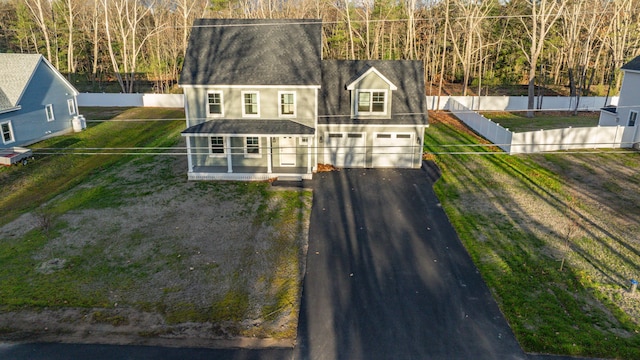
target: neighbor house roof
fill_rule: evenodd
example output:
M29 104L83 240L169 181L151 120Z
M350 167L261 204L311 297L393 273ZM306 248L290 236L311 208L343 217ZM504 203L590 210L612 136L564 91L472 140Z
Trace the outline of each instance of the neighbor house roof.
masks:
M396 86L397 90L392 91L392 102L391 115L393 119L393 124L408 124L427 125L427 111L422 61L408 60L322 60L322 80L319 103L319 117L318 122L322 124L369 124L380 124L381 119L351 119L351 95L347 86L373 68L384 76L386 80Z
M183 131L182 134L204 134L233 135L314 135L315 129L290 120L271 120L253 119L249 120L245 119L225 119L223 120L212 120L196 125L190 127Z
M11 108L16 107L37 66L43 57L39 54L14 54L0 53L0 110L5 110Z
M320 65L322 54L322 20L248 19L197 19L192 29L179 82L182 85L319 85L321 80Z
M623 65L621 69L623 70L640 71L640 56L636 57L627 63Z

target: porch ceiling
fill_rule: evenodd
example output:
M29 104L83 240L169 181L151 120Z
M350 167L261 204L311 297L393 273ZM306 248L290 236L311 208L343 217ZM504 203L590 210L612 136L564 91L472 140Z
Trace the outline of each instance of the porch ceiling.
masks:
M220 119L218 120L211 120L188 128L182 132L182 136L205 136L213 134L218 135L311 135L315 135L315 129L301 124L291 120L276 120L254 119Z

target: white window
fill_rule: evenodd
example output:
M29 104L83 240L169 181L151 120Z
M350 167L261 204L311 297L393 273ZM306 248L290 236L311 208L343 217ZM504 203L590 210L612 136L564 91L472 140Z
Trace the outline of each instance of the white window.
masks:
M259 137L246 137L245 140L245 144L244 151L245 157L260 157L261 155L260 141Z
M53 105L51 104L47 104L45 108L46 116L48 122L54 121L56 119L54 118Z
M220 136L214 136L210 138L209 147L210 152L210 156L214 157L218 157L225 156L225 150L224 137Z
M259 104L259 92L242 92L243 104L242 115L246 117L258 117L260 113Z
M7 122L0 123L0 130L2 137L3 144L8 144L14 142L15 140L12 127L11 121L5 121Z
M356 106L357 114L373 115L378 114L386 114L387 110L387 90L356 90Z
M296 109L295 102L295 92L279 92L279 116L295 116Z
M76 113L76 108L74 99L68 99L67 102L68 107L69 115L75 115Z
M637 118L638 112L634 111L631 111L629 115L628 123L627 126L631 126L629 127L635 126Z
M207 114L210 116L223 116L223 97L222 92L218 91L211 91L207 93Z

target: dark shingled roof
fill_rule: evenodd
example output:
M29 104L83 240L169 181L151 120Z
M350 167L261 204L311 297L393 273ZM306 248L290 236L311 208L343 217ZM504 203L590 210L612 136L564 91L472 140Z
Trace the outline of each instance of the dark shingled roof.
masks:
M638 56L630 61L624 65L623 65L621 69L624 70L640 71L640 56Z
M319 103L319 124L408 124L427 125L427 111L422 61L406 60L322 60L322 82ZM374 67L399 89L392 91L392 107L391 112L392 120L368 119L351 119L351 93L345 87L371 67Z
M225 119L223 120L212 120L196 125L190 127L183 131L182 134L207 134L236 135L252 134L259 135L314 135L315 129L290 120L236 119Z
M211 84L228 85L319 85L321 80L320 69L322 38L322 20L248 19L197 19L192 29L179 82L180 85L207 85Z

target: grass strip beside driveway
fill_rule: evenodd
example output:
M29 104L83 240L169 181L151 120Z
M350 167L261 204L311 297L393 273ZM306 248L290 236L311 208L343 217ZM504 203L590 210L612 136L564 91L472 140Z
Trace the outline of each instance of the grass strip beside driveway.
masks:
M640 349L638 296L628 293L629 278L640 275L640 245L638 241L640 177L636 176L640 163L639 155L613 151L602 154L546 154L515 156L488 152L484 155L464 154L438 154L435 159L442 171L442 177L434 187L460 237L494 294L523 348L530 352L633 359L640 357ZM444 144L477 144L483 141L447 113L437 113L430 117L431 125L426 132L426 151L439 152ZM479 147L468 147L468 151L477 152Z

